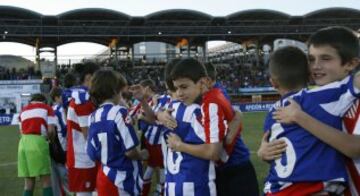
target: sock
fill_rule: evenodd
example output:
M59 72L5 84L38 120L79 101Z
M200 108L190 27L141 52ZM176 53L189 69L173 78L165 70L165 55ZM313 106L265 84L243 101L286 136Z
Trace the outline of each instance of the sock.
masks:
M53 196L52 187L51 186L49 187L43 188L43 196Z
M141 195L144 196L148 196L150 191L151 185L151 180L147 180L146 182L144 179L142 193Z
M156 192L160 195L164 195L164 184L158 183L160 184L157 184L156 188Z
M24 196L33 196L33 191L31 190L24 190L23 195Z

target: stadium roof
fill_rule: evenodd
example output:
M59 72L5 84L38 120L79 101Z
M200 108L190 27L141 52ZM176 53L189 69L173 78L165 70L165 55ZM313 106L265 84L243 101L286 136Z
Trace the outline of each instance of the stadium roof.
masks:
M128 15L127 14L112 10L108 9L100 8L85 8L83 9L78 9L65 12L58 15L57 16L59 20L118 20L129 21L132 17Z
M360 11L356 9L348 8L324 8L326 9L317 10L304 15L304 18L307 19L318 19L345 18L359 18L360 16Z
M227 20L270 20L275 19L279 20L283 19L285 20L290 18L290 15L280 12L272 10L260 9L255 9L253 10L249 10L241 11L231 14L227 16L226 17Z
M0 18L13 19L39 19L43 16L41 14L33 11L22 8L10 6L0 6Z
M183 9L173 9L160 11L144 16L131 16L124 13L108 9L96 8L88 8L72 10L56 15L44 15L26 9L7 6L0 6L0 31L1 41L12 41L42 47L55 47L63 44L80 41L97 43L108 46L114 39L118 40L119 46L125 46L144 41L160 41L175 44L186 38L191 45L201 45L210 40L226 40L239 43L250 40L257 40L261 42L269 42L277 38L288 38L304 40L312 33L322 27L338 25L347 26L355 30L360 29L360 10L348 8L330 8L318 10L301 16L292 16L278 11L259 9L240 11L224 16L213 16L199 11Z
M212 16L205 13L193 10L181 9L168 9L170 10L165 10L156 12L145 16L145 20L149 21L154 20L167 20L176 21L187 20L185 21L194 20L204 20L204 21L208 20L212 20L213 17Z

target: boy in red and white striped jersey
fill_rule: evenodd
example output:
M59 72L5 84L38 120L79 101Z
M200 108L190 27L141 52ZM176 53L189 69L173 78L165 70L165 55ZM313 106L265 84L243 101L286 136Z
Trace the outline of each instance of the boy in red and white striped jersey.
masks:
M46 140L52 137L55 132L54 126L55 124L55 117L53 109L45 103L46 99L44 95L40 94L33 94L29 104L23 108L19 116L21 136L19 143L18 154L18 176L25 178L24 196L32 195L34 189L36 177L40 177L43 189L43 196L52 195L52 192L50 176L50 165L49 146Z
M83 196L90 195L95 190L97 169L95 164L86 153L86 142L88 127L89 127L88 120L89 115L95 110L95 105L90 99L88 91L93 73L99 68L98 65L91 63L86 63L77 65L80 78L81 85L72 89L71 98L68 109L67 114L67 163L69 183L69 190Z

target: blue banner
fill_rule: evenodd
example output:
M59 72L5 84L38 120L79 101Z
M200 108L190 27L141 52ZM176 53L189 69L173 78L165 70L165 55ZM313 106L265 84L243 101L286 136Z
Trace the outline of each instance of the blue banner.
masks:
M243 112L252 112L269 111L269 110L272 106L275 103L273 102L259 102L257 103L250 103L234 104L233 107L237 109L239 109ZM19 123L18 118L19 114L15 113L17 114L0 114L0 126L12 125L16 125Z
M0 126L10 125L14 125L18 124L18 114L0 114Z
M247 103L235 104L234 107L241 110L243 112L254 112L265 111L269 111L269 109L273 106L274 102L259 102L255 103Z
M276 90L272 87L256 87L254 88L240 88L239 91L241 93L255 93L270 92L276 92Z

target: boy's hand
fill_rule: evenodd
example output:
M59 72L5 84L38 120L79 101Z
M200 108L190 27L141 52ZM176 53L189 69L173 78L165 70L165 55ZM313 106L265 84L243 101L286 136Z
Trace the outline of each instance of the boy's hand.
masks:
M169 133L167 139L167 143L168 147L172 149L174 151L180 151L180 149L182 142L181 138L177 135L173 133Z
M135 120L131 117L128 115L127 115L125 119L125 123L133 125L135 124Z
M225 137L225 144L228 145L232 144L234 140L238 134L241 130L241 125L242 115L241 111L235 110L235 115L234 117L228 124L229 131L227 133Z
M155 94L157 95L152 96L152 101L153 105L157 105L158 104L158 100L160 96L161 95Z
M290 98L289 99L288 101L291 103L289 105L285 107L277 108L275 112L273 112L273 119L274 119L279 123L285 123L287 124L296 123L297 117L301 112L303 112L300 106L297 102Z
M173 110L175 109L168 109L164 111L159 111L157 114L158 123L165 126L166 127L170 129L175 129L177 126L177 121L171 116L171 112L175 111Z
M140 152L141 160L147 160L149 158L149 154L148 150L144 149L143 148Z
M281 157L283 152L287 151L286 150L286 142L283 140L277 140L270 142L268 142L269 133L271 133L269 131L265 133L262 139L261 144L257 152L258 157L262 159L264 161L272 161L277 159Z

